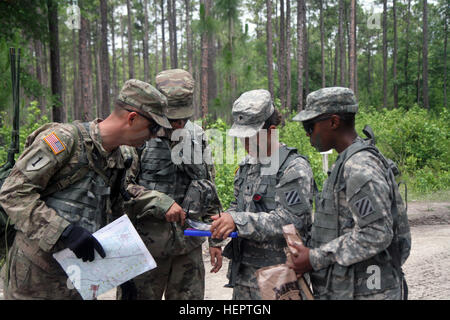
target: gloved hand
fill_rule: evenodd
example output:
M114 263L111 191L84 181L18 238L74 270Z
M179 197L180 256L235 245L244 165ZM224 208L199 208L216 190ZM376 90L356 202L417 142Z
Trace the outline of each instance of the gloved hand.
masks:
M60 238L65 245L74 252L77 258L81 258L84 262L87 261L94 261L94 248L99 254L103 259L106 255L103 248L96 238L88 231L85 228L71 224L64 230L64 231Z
M137 300L137 289L133 280L130 280L120 285L121 293L121 300Z

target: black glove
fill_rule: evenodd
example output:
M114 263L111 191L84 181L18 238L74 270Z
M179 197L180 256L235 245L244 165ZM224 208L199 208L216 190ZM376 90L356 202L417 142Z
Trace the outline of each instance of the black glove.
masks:
M88 231L85 228L71 224L64 231L60 238L65 245L74 252L77 258L80 258L84 261L94 261L94 248L99 254L103 259L106 255L103 248L96 238Z
M137 289L133 280L130 280L120 285L121 291L121 300L137 300Z

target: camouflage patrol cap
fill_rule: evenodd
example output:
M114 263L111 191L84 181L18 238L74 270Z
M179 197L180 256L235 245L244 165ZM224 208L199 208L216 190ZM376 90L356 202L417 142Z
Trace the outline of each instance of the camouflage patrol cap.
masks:
M330 87L320 89L311 93L307 96L305 109L298 113L293 119L295 121L307 121L325 113L356 113L358 110L358 106L355 95L351 89L342 87Z
M265 121L272 115L275 110L272 101L270 92L266 90L260 89L258 90L252 90L244 93L234 102L232 110L233 122L232 128L229 131L227 135L239 137L250 137L255 135L263 126Z
M118 100L137 109L144 114L153 119L160 125L166 128L172 128L164 113L167 106L167 101L166 97L150 84L136 79L130 79L125 82L118 96Z
M195 82L191 74L185 70L179 69L172 69L160 72L156 77L156 88L160 91L167 97L168 105L166 116L170 119L183 119L190 118L194 112L192 104L194 87Z

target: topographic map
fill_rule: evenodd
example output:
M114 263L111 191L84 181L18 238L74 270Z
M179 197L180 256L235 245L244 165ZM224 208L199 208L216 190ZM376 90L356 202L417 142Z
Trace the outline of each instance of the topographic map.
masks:
M101 258L99 254L95 251L95 259L91 262L84 262L76 257L70 249L66 249L56 253L53 255L69 277L68 286L72 288L75 287L79 292L83 299L88 300L96 299L101 294L112 289L129 280L143 273L156 267L156 263L132 224L127 215L124 215L93 234L101 244L106 254L106 258Z

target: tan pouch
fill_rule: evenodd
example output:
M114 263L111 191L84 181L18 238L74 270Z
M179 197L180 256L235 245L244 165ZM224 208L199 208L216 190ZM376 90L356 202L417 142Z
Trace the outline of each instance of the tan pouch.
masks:
M294 271L284 264L280 264L273 266L265 267L257 270L256 273L257 280L261 296L263 300L301 300L299 284L298 284L296 275Z
M297 243L303 245L301 238L293 224L289 224L282 227L283 231L283 234L285 238L287 243ZM311 290L304 277L302 275L298 280L299 285L301 289L307 300L314 300L314 298ZM295 248L289 246L285 248L285 252L287 259L287 263L292 263L292 253L296 253Z

